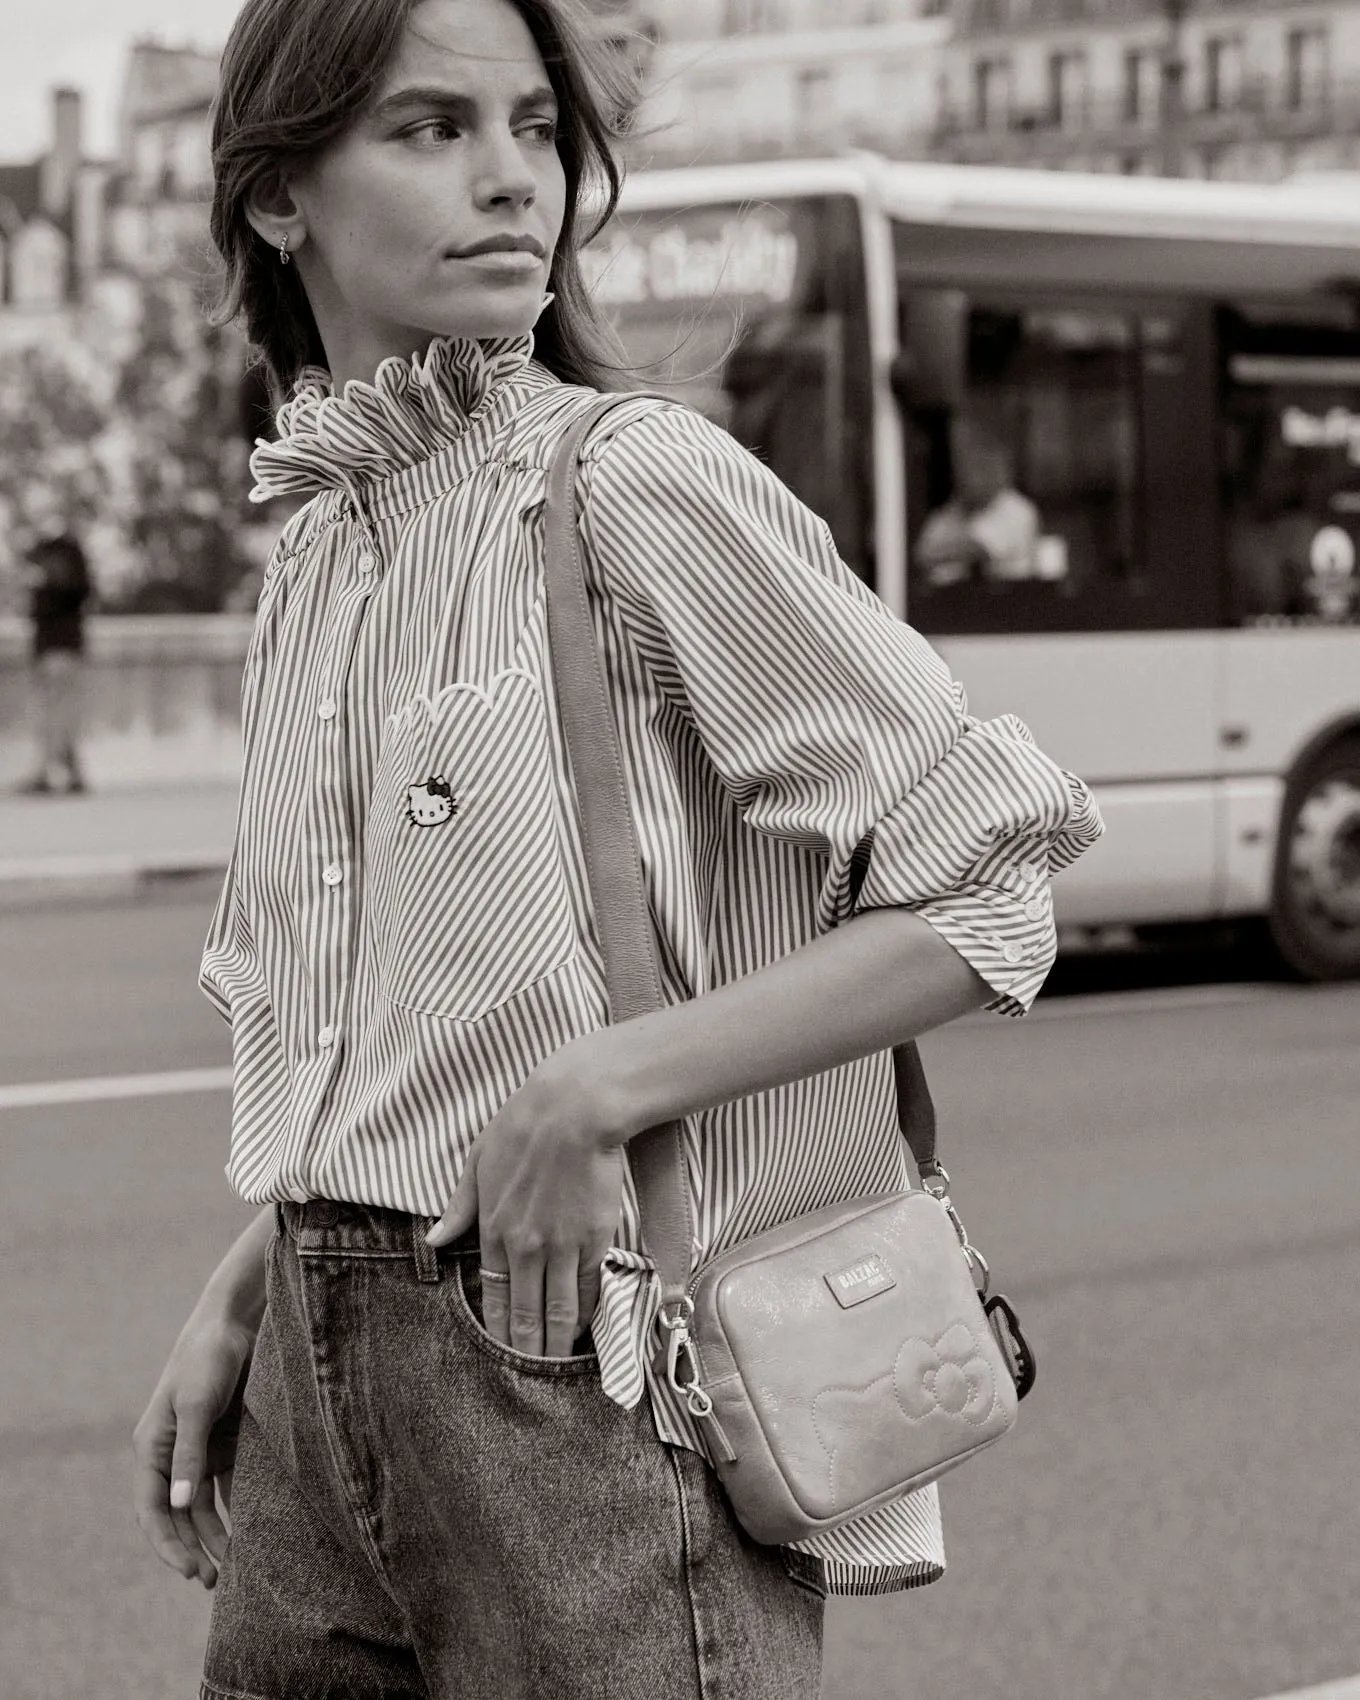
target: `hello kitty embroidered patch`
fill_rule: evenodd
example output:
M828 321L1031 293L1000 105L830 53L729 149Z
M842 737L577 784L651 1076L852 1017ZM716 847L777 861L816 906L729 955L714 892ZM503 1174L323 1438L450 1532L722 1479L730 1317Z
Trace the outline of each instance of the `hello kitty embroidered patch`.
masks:
M412 824L419 827L436 827L454 818L458 805L450 785L443 776L435 775L418 784L409 785L406 794L406 815Z

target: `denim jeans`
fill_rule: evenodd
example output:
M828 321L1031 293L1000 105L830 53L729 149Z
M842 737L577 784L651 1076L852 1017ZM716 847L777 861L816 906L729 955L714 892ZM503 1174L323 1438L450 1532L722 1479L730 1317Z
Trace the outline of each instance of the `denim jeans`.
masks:
M280 1231L269 1249L267 1310L248 1381L232 1494L232 1533L215 1592L202 1700L755 1700L817 1700L823 1601L788 1580L778 1550L753 1544L735 1522L711 1473L698 1456L660 1443L645 1405L629 1413L604 1396L594 1354L539 1360L492 1340L482 1327L475 1243L436 1253L422 1242L428 1222L395 1211L318 1201L279 1207Z

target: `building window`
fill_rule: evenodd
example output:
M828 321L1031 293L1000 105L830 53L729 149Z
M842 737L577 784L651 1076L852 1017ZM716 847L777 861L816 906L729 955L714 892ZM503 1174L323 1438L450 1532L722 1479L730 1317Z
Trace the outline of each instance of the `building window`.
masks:
M1241 104L1244 90L1244 44L1240 35L1210 37L1206 44L1205 109L1212 113L1232 111Z
M974 110L976 127L981 130L1000 130L1010 126L1012 75L1010 61L1003 58L983 58L974 63Z
M1159 49L1137 48L1126 52L1124 60L1123 117L1126 122L1136 124L1156 123L1161 104L1162 57Z
M1082 129L1087 121L1088 92L1086 55L1080 51L1062 51L1051 54L1048 67L1050 119L1054 126L1068 132Z
M1286 102L1289 109L1294 111L1314 109L1325 104L1327 96L1329 48L1329 32L1326 26L1305 26L1289 30L1287 38Z
M784 0L725 0L724 34L779 31L788 27Z
M795 107L795 122L799 133L824 137L834 126L836 118L833 77L831 71L823 66L807 66L799 69L796 78Z

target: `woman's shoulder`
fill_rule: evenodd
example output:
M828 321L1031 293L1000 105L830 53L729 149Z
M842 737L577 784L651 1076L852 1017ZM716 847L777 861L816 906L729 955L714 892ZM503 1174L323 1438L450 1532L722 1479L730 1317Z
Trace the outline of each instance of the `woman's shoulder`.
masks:
M644 442L663 455L669 446L683 453L682 444L692 448L699 437L717 430L694 409L676 398L648 391L604 392L583 386L556 382L533 393L508 421L499 441L492 448L492 458L546 469L569 426L609 396L613 404L588 432L579 456L587 479L616 441L626 434L630 442Z

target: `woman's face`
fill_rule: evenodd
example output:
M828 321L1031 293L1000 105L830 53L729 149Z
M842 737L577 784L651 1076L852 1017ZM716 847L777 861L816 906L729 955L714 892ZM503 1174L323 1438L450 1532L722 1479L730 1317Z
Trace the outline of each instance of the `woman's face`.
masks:
M295 257L337 384L350 377L370 378L382 358L423 351L433 336L489 338L524 334L538 318L563 217L566 188L556 144L557 104L540 55L527 25L510 0L420 0L409 15L404 35L368 108L322 157L287 182L303 226Z

